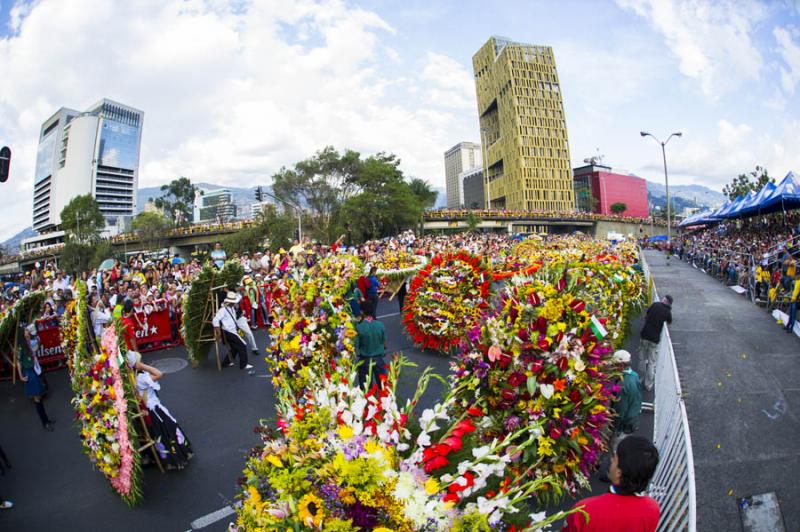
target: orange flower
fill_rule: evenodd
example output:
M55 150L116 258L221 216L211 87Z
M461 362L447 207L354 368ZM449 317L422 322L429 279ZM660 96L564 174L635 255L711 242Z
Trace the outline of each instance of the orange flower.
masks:
M558 392L563 391L566 387L566 383L565 379L558 379L553 382L554 389L555 388Z

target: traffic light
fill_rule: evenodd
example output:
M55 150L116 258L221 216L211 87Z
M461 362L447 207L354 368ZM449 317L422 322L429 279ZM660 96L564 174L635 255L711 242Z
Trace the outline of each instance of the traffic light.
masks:
M258 185L255 190L255 198L257 202L261 202L263 197L262 191L262 187Z
M10 171L11 151L8 147L3 147L0 151L0 182L5 182L8 180Z

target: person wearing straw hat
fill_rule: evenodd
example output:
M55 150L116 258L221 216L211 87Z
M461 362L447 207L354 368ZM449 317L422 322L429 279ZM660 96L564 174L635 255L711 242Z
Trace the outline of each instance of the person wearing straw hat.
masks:
M126 357L128 364L135 372L135 381L136 391L150 414L148 428L154 441L160 459L168 470L184 468L193 455L193 450L190 442L176 420L165 406L161 403L158 392L162 389L158 381L163 377L163 373L156 368L145 364L141 362L141 354L135 351L128 351Z
M239 358L239 368L250 371L253 367L248 361L247 346L245 341L239 333L240 329L236 322L236 312L234 306L239 303L239 298L236 293L228 291L225 299L212 320L212 324L215 331L215 339L224 338L230 349L233 356ZM233 365L229 355L226 356L222 364L229 367Z

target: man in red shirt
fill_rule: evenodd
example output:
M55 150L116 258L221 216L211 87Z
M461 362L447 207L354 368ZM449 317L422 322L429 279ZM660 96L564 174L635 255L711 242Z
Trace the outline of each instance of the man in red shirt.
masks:
M659 458L658 451L652 443L642 436L633 435L624 438L619 443L610 463L609 476L612 483L610 493L585 499L577 503L572 509L580 509L588 515L588 519L581 511L570 514L562 531L573 532L655 532L660 516L660 511L657 501L644 494L646 488L656 469Z
M123 311L121 320L122 328L122 335L129 351L138 351L137 339L135 335L134 316L134 306L132 300L126 300L123 305Z

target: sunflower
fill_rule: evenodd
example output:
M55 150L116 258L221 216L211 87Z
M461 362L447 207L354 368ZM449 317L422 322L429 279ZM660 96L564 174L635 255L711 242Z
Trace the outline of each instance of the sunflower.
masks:
M312 526L316 527L321 524L323 517L323 504L321 500L312 493L308 493L301 498L298 505L299 516L302 522L307 526Z

